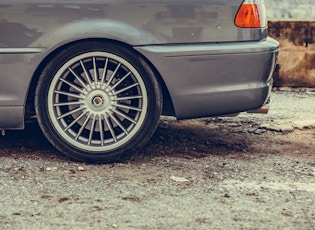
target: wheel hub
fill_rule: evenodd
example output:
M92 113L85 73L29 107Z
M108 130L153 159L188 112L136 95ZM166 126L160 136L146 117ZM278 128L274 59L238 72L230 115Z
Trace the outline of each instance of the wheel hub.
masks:
M93 90L87 93L88 94L83 97L85 97L84 102L85 100L85 105L89 112L95 115L100 114L105 112L109 112L109 110L113 107L114 103L113 104L114 96L111 96L110 93L100 89L96 89L98 90Z
M99 95L95 96L92 100L92 104L96 107L94 108L101 108L105 103L105 101L101 95Z

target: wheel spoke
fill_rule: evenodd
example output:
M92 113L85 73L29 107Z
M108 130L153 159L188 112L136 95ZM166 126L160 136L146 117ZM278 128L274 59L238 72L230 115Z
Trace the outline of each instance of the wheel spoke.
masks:
M90 75L86 69L83 62L82 61L81 59L80 62L80 63L83 70L86 78L89 84L92 85L91 79Z
M84 98L80 95L67 92L65 92L56 90L53 92L59 94L72 97L82 99Z
M64 106L77 105L81 105L85 103L82 101L72 101L74 102L69 102L57 103L52 106L59 107Z
M100 114L99 119L99 128L100 132L101 144L103 147L104 143L104 131L102 119Z
M104 65L104 68L101 80L101 84L103 84L105 81L107 71L108 61L109 60L107 57Z
M77 140L85 128L89 120L90 120L91 114L89 114L81 127L75 138L75 140Z
M96 117L94 115L93 118L92 123L89 136L88 145L92 145L91 144L94 132L95 125L96 121Z
M143 110L141 109L136 107L119 104L117 104L114 106L127 109L141 112Z
M62 78L60 78L60 82L61 81L70 86L76 90L81 93L83 93L83 90L81 89L77 86L73 84Z
M117 142L117 138L113 129L112 125L108 119L107 116L104 116L105 122L109 129L112 136L114 140L114 142Z
M112 88L113 89L114 89L119 85L129 76L130 76L131 72L128 72L125 76L116 83Z
M75 77L80 83L84 88L87 88L87 86L77 74L69 67L68 69Z
M115 101L120 101L129 100L140 99L144 97L140 95L139 96L135 96L123 97L118 97L113 100Z
M96 59L97 58L93 57L93 62L94 72L94 76L95 80L94 78L96 85L98 82L98 76L99 78L98 74L98 70L96 64Z
M131 118L123 113L116 109L112 110L117 114L123 117L133 123L135 124L138 123Z
M59 120L72 114L80 111L84 109L84 107L77 107L79 108L70 111L58 117L57 116L57 120Z
M109 113L109 115L111 118L112 119L113 119L116 124L121 128L126 135L128 135L128 131L124 128L120 121L117 121L119 120L114 117L116 116L113 116L113 115Z
M116 68L114 72L112 74L109 80L106 85L106 87L108 87L115 76L121 65L121 63L119 63Z
M67 131L81 119L87 112L86 110L85 112L84 112L79 116L70 124L63 130L66 131Z
M120 90L115 92L114 95L117 95L134 87L139 85L139 83L135 83L131 85Z

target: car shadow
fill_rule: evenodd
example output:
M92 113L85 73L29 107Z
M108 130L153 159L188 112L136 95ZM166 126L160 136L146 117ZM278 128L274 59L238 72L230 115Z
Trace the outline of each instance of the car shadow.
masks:
M224 131L218 126L209 126L202 121L198 120L190 120L188 121L175 121L167 124L160 122L159 126L149 142L140 152L134 155L131 159L136 161L148 159L156 157L174 157L192 159L208 157L212 155L223 156L234 154L241 154L248 151L251 151L251 142L247 137L247 133L237 132L233 132L233 127Z
M0 157L10 157L19 158L23 157L34 158L46 158L53 159L53 158L66 160L69 159L59 152L51 145L43 134L37 123L30 123L32 124L27 124L24 130L7 130L4 136L0 136Z
M200 121L191 120L187 121L175 121L167 123L161 121L149 142L141 149L130 157L124 158L121 162L141 162L149 160L156 157L173 157L191 159L202 158L207 157L212 155L223 156L236 153L241 154L250 150L251 146L251 142L246 138L246 134L242 133L234 133L229 130L221 130L219 126L210 126ZM43 134L37 123L30 124L23 130L7 130L5 136L0 136L0 157L8 157L21 158L23 157L61 160L69 161L70 159L62 154L51 145Z

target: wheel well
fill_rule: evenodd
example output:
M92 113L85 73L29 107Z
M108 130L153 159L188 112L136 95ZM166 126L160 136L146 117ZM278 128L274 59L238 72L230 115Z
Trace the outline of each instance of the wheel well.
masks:
M164 81L159 72L151 62L144 56L140 53L133 49L130 45L120 42L112 40L106 39L83 39L85 40L80 40L66 44L56 49L48 55L44 59L37 68L33 75L31 83L29 89L27 97L25 113L25 120L27 121L36 116L34 105L34 101L35 93L39 78L46 65L48 64L51 58L57 54L60 50L64 49L69 46L80 43L90 41L97 41L110 42L122 45L131 49L143 58L148 63L157 79L161 87L163 99L163 107L162 114L167 115L174 116L175 114L173 105L172 100L167 87Z

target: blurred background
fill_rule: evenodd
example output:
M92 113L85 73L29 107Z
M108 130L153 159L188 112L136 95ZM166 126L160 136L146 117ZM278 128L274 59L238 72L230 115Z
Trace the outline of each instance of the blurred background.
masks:
M275 87L315 88L315 0L265 0L265 4L267 12L269 31L269 36L274 38L280 42L280 50L275 71L273 78Z
M311 19L315 20L315 0L265 0L265 4L267 9L267 14L269 19Z

